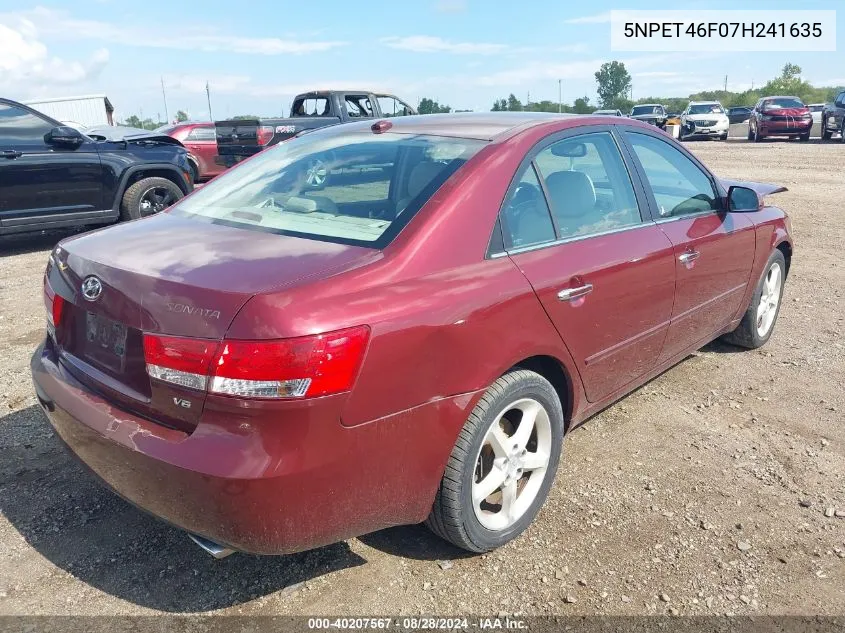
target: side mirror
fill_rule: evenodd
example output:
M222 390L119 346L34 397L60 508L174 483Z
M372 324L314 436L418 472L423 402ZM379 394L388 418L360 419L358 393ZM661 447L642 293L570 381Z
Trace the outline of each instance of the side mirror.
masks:
M734 212L754 212L759 210L761 205L760 199L757 193L752 189L740 186L731 186L728 192L729 211Z
M83 143L84 139L83 135L76 129L68 126L59 126L52 129L44 135L45 144L68 147L78 147Z

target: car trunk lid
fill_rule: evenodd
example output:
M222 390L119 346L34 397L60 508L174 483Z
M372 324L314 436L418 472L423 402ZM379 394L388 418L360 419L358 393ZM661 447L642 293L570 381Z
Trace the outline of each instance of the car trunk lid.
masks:
M380 256L376 250L266 233L260 233L163 214L142 221L129 223L73 238L61 244L49 277L52 288L66 299L58 338L63 357L78 379L121 407L164 424L187 431L194 429L205 401L205 392L149 379L142 346L144 333L220 341L243 305L255 294L288 286L312 277L322 277L364 264ZM98 294L91 286L93 278L101 289Z

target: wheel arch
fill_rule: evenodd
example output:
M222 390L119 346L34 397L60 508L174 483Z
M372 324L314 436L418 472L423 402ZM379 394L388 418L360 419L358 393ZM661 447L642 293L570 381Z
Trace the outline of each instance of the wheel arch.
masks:
M121 177L113 205L113 210L119 214L122 199L128 188L137 182L145 178L152 177L162 177L175 183L185 195L191 192L186 182L179 169L175 166L164 163L160 164L139 165L128 168Z
M785 275L788 276L791 264L792 252L793 251L792 246L787 240L783 240L774 247L783 254L786 268Z
M573 415L573 411L575 388L572 378L563 363L558 359L549 355L536 355L525 358L511 366L507 371L512 371L518 369L526 369L539 374L549 381L559 396L564 414L564 430L569 431Z

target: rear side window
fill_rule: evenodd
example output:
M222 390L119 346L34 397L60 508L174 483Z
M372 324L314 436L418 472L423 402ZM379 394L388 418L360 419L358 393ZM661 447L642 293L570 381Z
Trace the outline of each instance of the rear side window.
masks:
M690 159L669 143L641 133L625 132L643 169L658 206L658 214L664 218L681 216L715 210L719 209L719 203L712 183L707 175Z
M185 139L189 141L212 141L216 140L215 128L193 128Z
M331 106L328 98L324 97L319 97L315 98L303 98L299 99L294 103L292 116L296 117L300 116L305 117L310 117L327 116L331 115Z
M613 230L639 224L641 217L630 177L617 147L610 133L602 132L572 137L555 143L538 154L535 161L544 180L552 211L561 237L571 237Z
M175 214L246 229L377 248L386 246L442 184L484 145L484 141L419 135L412 136L390 133L341 134L335 131L331 133L315 132L270 148L244 164L220 176L170 210Z
M0 146L45 146L44 135L51 130L53 126L43 119L20 107L0 103Z

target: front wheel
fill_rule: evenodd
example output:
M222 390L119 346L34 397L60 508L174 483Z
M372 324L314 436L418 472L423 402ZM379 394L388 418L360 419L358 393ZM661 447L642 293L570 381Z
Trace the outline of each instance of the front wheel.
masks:
M127 189L122 198L120 215L122 220L133 220L148 216L162 211L184 197L184 193L173 181L159 177L151 177L140 180Z
M840 142L845 143L845 116L843 116L840 125Z
M736 345L750 349L757 349L766 343L772 334L782 301L786 270L785 258L780 250L776 249L771 255L765 267L749 306L742 320L736 329L725 336L725 340Z
M515 538L529 526L544 503L554 479L561 453L564 419L561 403L556 391L546 379L535 372L520 369L511 371L494 382L470 414L453 449L426 525L437 535L459 547L477 553L493 550Z
M828 140L832 137L832 132L828 129L827 125L827 121L824 117L821 120L821 140Z

